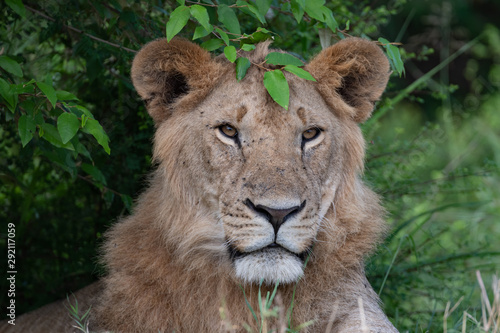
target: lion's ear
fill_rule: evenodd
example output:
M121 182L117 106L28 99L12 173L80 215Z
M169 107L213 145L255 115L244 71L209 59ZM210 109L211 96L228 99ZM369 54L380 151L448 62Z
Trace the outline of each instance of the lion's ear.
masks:
M348 115L358 122L362 122L369 118L373 110L375 102L379 99L387 84L390 74L390 69L388 60L380 48L373 42L359 38L347 38L320 52L305 68L318 80L318 88L328 103L335 107L335 102L339 96L350 106Z
M175 39L169 42L165 39L159 39L145 45L134 58L131 71L131 75L134 86L141 97L146 103L148 111L157 125L164 120L173 112L178 101L182 100L183 106L194 105L203 99L218 77L219 66L211 57L210 53L193 43L180 39Z

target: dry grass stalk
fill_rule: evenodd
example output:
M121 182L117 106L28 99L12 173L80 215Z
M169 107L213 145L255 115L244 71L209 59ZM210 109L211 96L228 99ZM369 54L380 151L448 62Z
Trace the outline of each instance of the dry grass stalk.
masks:
M463 295L451 309L449 308L451 304L450 302L447 302L443 319L443 329L444 333L448 332L447 331L447 320L448 318L456 309L463 300Z
M232 324L230 318L229 319L229 314L227 310L225 302L224 301L222 305L219 309L220 316L224 330L224 332L231 333L237 332L236 331L240 328L236 325Z
M287 329L286 314L285 307L280 293L277 293L276 297L275 298L276 304L278 308L278 328L277 332L282 333L286 333Z
M358 297L358 305L360 313L361 328L360 326L360 328L362 333L369 333L369 329L366 324L366 319L364 311L363 302L362 298L360 297Z
M474 323L481 332L494 333L500 333L500 281L496 275L493 276L492 283L493 301L490 302L486 288L482 278L480 272L476 270L476 275L481 292L481 318L479 321L473 316L466 311L463 312L462 327L462 333L467 333L467 321L469 320ZM444 332L447 333L446 320L456 307L455 305L452 310L448 312L449 305L450 303L448 302L445 313L443 325ZM462 297L459 302L464 298Z
M492 281L493 301L493 305L491 305L483 280L479 271L476 271L476 274L481 291L482 317L483 325L483 329L487 332L491 331L495 333L500 332L500 281L496 275L493 276Z
M334 303L333 307L332 312L330 316L328 324L326 328L325 333L330 333L332 332L333 324L336 318L338 309L339 301L338 303L338 300Z

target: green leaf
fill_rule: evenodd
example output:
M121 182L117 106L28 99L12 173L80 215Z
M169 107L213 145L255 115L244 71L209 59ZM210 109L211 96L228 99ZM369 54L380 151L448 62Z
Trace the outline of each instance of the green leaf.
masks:
M86 108L80 105L76 105L71 109L75 108L83 114L84 114L88 117L93 119L95 118L91 112Z
M103 193L103 197L106 204L106 208L108 209L110 208L112 203L114 199L115 194L113 192L106 189L104 189Z
M242 50L247 51L251 51L255 49L257 47L253 44L243 44L241 47Z
M271 9L271 3L274 1L270 0L256 0L255 3L256 4L260 14L262 15L266 15L270 7Z
M223 23L226 28L232 33L239 35L241 34L241 31L239 22L237 17L233 9L224 4L220 4L217 12L218 14L219 21Z
M18 123L18 130L21 140L23 147L25 147L31 140L36 130L36 126L32 119L26 115L24 114L19 118Z
M37 82L37 85L40 89L45 95L54 108L55 108L57 100L57 96L55 91L53 87L42 82Z
M245 57L238 57L236 61L236 77L238 81L241 81L245 76L249 67L251 66L249 59Z
M273 33L272 32L262 27L258 27L260 28L257 28L257 32L269 33Z
M206 8L202 6L198 5L194 5L190 7L190 12L193 17L202 25L204 29L208 31L212 27L209 22L209 16Z
M7 95L8 96L10 93L10 84L6 81L1 78L0 79L0 93L5 100Z
M288 110L289 98L289 87L286 78L281 70L274 70L272 71L267 71L264 75L264 85L267 90L272 98L276 102L287 110Z
M304 10L305 4L302 6L300 5L300 1L296 0L291 0L291 10L293 15L297 22L298 24L301 21L304 14Z
M50 86L53 86L53 78L51 73L49 71L47 74L46 72L45 78L43 82Z
M335 33L336 32L339 25L338 24L333 15L333 13L330 9L326 7L322 7L322 9L324 16L326 25Z
M185 4L185 0L177 0L177 3L182 6L186 5Z
M44 118L42 112L36 112L34 115L34 121L37 126L39 126L39 129L41 129L41 126L45 123L45 119Z
M82 143L78 142L76 144L76 149L78 153L78 154L82 155L86 157L90 160L92 161L92 158L89 151L87 149Z
M18 96L13 90L11 85L6 81L0 78L0 95L4 98L8 105L7 105L10 111L14 112L18 101Z
M306 0L291 0L297 3L300 7L300 8L305 9L306 4Z
M400 76L405 72L404 68L404 64L401 58L401 55L399 49L395 46L391 44L390 43L387 39L383 38L379 38L378 41L383 44L383 45L386 50L386 52L391 64L391 67L398 72L399 76Z
M216 28L216 32L217 31L224 42L225 44L229 46L229 38L227 34L227 33L222 30L218 28Z
M34 79L32 79L29 81L21 84L24 86L28 86L36 82Z
M57 90L59 91L56 91L57 100L63 101L70 100L79 100L76 96L66 91L61 90Z
M308 0L306 1L305 2L305 11L310 17L315 19L321 22L325 22L324 14L323 10L325 2L325 0Z
M270 52L266 57L266 59L267 63L275 65L287 65L304 66L304 64L301 60L294 56L286 53L274 52Z
M305 70L293 65L288 65L283 68L283 69L301 78L312 81L316 81L312 75L309 72L305 71Z
M28 83L11 85L11 90L15 93L19 94L32 93L34 90L29 81ZM33 80L32 80L33 82L35 81Z
M236 49L234 46L226 46L224 49L224 53L227 59L232 63L234 63L236 59L237 54Z
M59 149L42 149L42 153L52 162L60 166L64 170L68 172L72 177L76 177L77 171L75 163L71 155L72 154L70 151L63 149Z
M241 44L253 44L273 38L270 31L267 30L263 28L258 28L256 32L255 32L251 35L245 35L245 38L241 40Z
M84 129L86 132L94 136L98 143L103 147L106 152L106 153L110 154L109 142L109 138L102 127L97 120L93 119L87 119Z
M256 7L251 3L242 0L238 0L236 3L237 6L240 6L240 10L258 19L262 24L266 24L266 20L264 15L262 15Z
M94 180L104 185L106 185L107 184L105 176L102 173L98 168L92 165L86 163L82 163L81 167L83 171L84 171L88 174L94 178Z
M81 117L81 127L84 128L86 123L89 118L84 114L82 114Z
M195 31L193 36L193 40L204 37L211 33L213 31L213 27L211 26L210 25L210 30L206 30L201 26L199 26L195 28Z
M5 3L15 12L19 15L24 18L26 17L26 11L24 6L21 0L5 0Z
M260 14L264 16L268 11L271 5L272 1L273 0L257 0L255 1Z
M122 201L124 204L128 212L131 213L132 211L132 207L133 201L131 197L127 195L122 194L121 197Z
M166 34L168 42L184 28L188 21L190 16L190 11L188 7L184 6L179 6L172 12L166 26Z
M218 39L211 39L207 41L206 41L200 45L200 46L208 51L212 51L215 50L224 45L224 43L222 40Z
M65 112L60 115L57 120L57 128L59 132L63 144L65 144L71 140L75 135L78 131L80 125L80 121L78 119L74 114Z
M52 125L47 123L44 123L40 126L43 130L43 135L42 137L53 145L59 148L63 148L74 151L75 150L72 144L73 143L67 142L66 144L62 142L62 140L59 133L56 128Z
M4 55L5 56L0 56L0 67L4 69L6 71L18 77L22 77L23 73L20 65L14 60Z

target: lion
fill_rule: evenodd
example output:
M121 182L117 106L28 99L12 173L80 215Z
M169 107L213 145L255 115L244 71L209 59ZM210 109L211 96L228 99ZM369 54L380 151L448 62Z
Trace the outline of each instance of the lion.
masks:
M358 38L347 38L323 50L304 67L317 81L307 81L289 73L285 73L290 89L289 109L284 109L271 98L262 83L265 72L280 67L265 63L270 43L259 43L254 51L238 51L252 63L241 83L236 81L234 65L224 58L214 57L197 45L182 39L151 41L135 56L131 71L132 81L155 123L153 158L156 168L151 177L149 186L137 201L132 215L121 219L107 233L101 256L108 273L96 285L76 294L81 310L91 305L90 329L94 331L130 332L199 332L244 331L244 324L258 331L261 320L261 296L276 289L275 298L287 312L291 328L312 320L303 332L377 332L397 332L380 307L380 300L365 277L364 259L372 253L386 232L383 209L376 194L362 183L365 143L358 124L369 118L389 79L390 71L388 59L375 43ZM62 302L20 317L15 327L21 331L72 331L70 319L62 314ZM270 317L268 327L283 330L282 319Z

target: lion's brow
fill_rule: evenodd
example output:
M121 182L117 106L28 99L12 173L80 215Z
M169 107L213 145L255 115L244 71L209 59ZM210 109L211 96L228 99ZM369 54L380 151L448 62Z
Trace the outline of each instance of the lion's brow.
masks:
M307 122L306 111L303 107L301 107L297 110L297 114L301 121L302 121L303 125L306 125Z
M238 123L240 123L242 119L246 114L248 110L246 106L245 105L241 105L237 110L237 112L236 119Z

